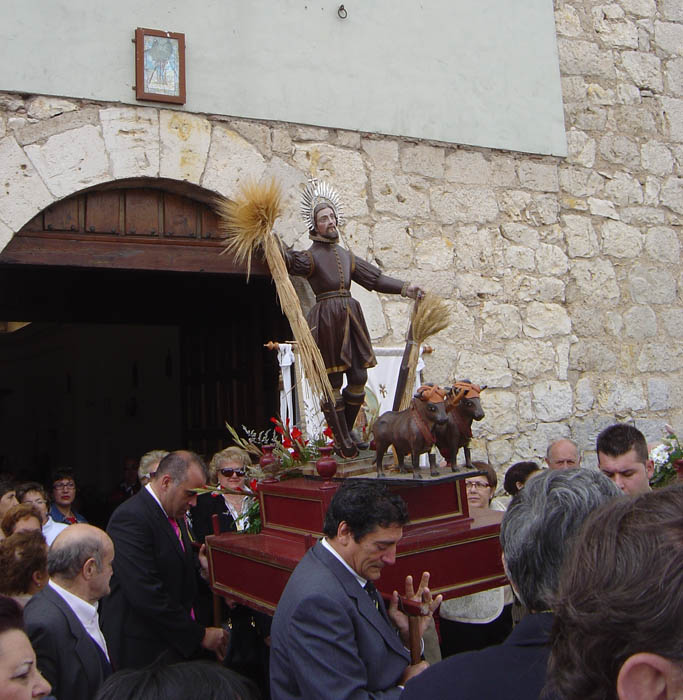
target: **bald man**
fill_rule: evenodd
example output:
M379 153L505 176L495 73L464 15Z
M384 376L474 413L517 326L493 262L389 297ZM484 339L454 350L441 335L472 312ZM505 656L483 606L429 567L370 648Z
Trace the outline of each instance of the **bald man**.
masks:
M107 646L99 626L97 604L99 600L108 594L114 555L114 545L106 533L98 528L85 524L75 524L65 529L57 536L48 553L48 571L50 578L48 585L27 603L24 612L26 630L36 654L38 668L52 686L55 697L73 700L91 700L111 671Z
M580 467L581 460L576 443L568 439L562 438L550 444L547 450L546 457L546 462L550 470L563 470L576 468Z

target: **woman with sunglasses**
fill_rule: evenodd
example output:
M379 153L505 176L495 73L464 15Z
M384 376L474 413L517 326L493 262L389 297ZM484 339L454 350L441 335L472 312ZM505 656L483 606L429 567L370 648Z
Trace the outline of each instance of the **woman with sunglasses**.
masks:
M249 456L245 451L237 447L228 447L215 454L209 465L209 483L217 485L222 491L199 495L197 499L197 505L191 509L190 514L193 533L198 542L203 542L207 535L213 534L212 515L218 515L220 532L242 531L249 525L246 516L252 501L251 491L245 491L245 481L248 469L251 464Z

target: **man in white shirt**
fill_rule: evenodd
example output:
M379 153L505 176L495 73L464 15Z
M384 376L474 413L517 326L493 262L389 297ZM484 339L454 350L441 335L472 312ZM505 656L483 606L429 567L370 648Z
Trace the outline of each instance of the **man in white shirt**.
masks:
M51 684L56 698L73 700L90 700L111 671L107 646L99 626L97 605L99 600L108 594L114 554L114 545L106 533L98 528L85 524L74 524L58 535L48 553L48 571L50 578L48 585L27 603L24 612L26 630L36 653L39 670Z

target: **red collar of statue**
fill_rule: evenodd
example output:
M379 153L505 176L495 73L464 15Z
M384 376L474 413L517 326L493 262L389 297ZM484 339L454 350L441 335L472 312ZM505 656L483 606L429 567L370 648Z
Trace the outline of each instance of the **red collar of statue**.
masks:
M463 417L457 409L457 406L448 414L452 416L458 428L463 436L469 439L473 436L471 428L471 424Z
M432 433L422 419L419 414L415 405L415 400L414 398L412 403L411 401L411 407L412 417L429 447L433 446L435 439Z

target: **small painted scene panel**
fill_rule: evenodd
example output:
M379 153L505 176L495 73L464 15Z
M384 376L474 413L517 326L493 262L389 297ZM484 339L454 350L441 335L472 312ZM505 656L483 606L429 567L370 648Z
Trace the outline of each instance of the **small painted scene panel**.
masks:
M144 35L144 86L145 92L165 95L176 96L180 95L180 72L179 43L178 39L148 35Z

